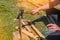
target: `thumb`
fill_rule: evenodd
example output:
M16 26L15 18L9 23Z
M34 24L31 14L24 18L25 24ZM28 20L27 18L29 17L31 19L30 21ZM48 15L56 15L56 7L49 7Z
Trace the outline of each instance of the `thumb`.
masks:
M53 24L48 24L47 27L49 27L53 26Z
M35 14L39 12L39 10L35 9L37 10L32 10L32 14Z

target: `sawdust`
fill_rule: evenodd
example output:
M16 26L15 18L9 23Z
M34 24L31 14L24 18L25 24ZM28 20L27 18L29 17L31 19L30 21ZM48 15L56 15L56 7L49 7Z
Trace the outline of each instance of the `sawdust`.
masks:
M18 31L14 32L13 33L13 40L20 40L20 36ZM26 35L23 33L22 34L22 40L30 40L30 38Z

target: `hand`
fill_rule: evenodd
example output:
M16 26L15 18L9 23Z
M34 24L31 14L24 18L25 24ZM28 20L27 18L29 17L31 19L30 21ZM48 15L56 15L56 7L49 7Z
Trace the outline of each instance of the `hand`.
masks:
M47 25L48 29L49 30L56 31L60 30L60 27L58 25L54 24L49 24Z
M39 12L40 8L36 8L38 9L32 10L32 14L37 14L35 13Z

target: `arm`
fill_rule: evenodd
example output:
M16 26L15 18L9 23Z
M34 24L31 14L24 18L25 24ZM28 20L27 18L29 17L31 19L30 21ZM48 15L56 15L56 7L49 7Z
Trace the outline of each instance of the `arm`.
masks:
M32 10L32 14L34 14L40 11L40 10L44 10L49 9L49 3L46 4L34 10Z
M55 0L51 2L49 2L49 4L50 8L51 8L59 4L60 4L60 0Z
M34 14L40 11L40 10L44 10L52 8L56 5L60 3L60 0L55 0L53 1L48 3L34 10L32 10L32 14Z

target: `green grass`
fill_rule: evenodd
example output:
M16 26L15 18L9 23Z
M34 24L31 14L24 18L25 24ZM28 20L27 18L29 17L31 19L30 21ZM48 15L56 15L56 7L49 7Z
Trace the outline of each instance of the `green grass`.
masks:
M12 34L14 26L15 26L14 23L15 25L14 17L15 19L17 14L18 8L15 7L15 2L14 1L16 0L0 0L0 40L12 40L13 38Z

